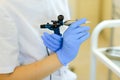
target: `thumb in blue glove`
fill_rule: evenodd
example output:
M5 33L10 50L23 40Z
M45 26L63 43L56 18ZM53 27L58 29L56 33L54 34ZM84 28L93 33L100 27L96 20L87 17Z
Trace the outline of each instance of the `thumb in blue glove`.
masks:
M62 42L63 38L60 36L56 34L49 34L45 32L43 36L42 35L42 39L44 43L44 45L52 51L55 52L61 48L62 44Z
M63 37L63 41L62 48L60 49L56 52L58 57L58 58L63 65L65 65L72 61L77 55L80 45L89 37L89 32L88 32L90 28L86 26L83 27L82 25L82 27L78 25L84 24L86 21L86 19L84 18L82 19L77 21L70 25L70 27L64 32Z

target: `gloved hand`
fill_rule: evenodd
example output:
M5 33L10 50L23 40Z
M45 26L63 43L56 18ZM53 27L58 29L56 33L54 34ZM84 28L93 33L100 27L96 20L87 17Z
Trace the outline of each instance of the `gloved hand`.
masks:
M44 43L46 47L50 49L51 51L55 52L61 48L62 44L62 42L63 38L60 36L56 34L49 34L45 32L43 36L42 37Z
M56 52L58 57L58 58L63 65L65 65L72 61L77 55L80 45L89 37L89 32L88 31L90 28L86 26L80 26L80 25L85 23L86 21L86 19L84 18L82 19L77 21L70 25L68 29L63 33L63 41L62 48L60 49Z

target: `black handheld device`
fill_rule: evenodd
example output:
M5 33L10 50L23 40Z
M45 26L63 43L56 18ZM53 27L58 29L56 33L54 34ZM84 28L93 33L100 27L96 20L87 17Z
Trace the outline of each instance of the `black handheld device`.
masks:
M52 24L48 24L50 23L40 25L40 28L47 28L54 31L55 34L60 35L61 35L60 30L59 28L64 24L63 19L64 21L64 16L63 15L59 15L58 18L58 20L51 20Z

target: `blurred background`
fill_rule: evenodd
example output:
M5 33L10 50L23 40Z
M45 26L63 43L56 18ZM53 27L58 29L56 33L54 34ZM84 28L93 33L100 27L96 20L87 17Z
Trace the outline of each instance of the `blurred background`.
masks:
M120 5L119 7L120 0L67 0L69 1L71 17L74 21L74 19L84 18L84 17L88 19L92 23L88 24L91 28L90 32L91 34L97 24L104 20L115 19L119 19L120 15ZM90 44L90 38L84 43L83 43L79 51L79 55L77 57L70 65L70 69L77 74L78 78L78 80L89 80L90 78L90 59L91 55ZM99 47L100 47L117 46L115 45L119 46L120 44L120 38L117 37L120 36L120 32L119 31L120 29L111 29L107 28L109 29L105 29L100 33L99 40ZM97 71L96 80L109 80L108 77L109 73L109 69L102 63L98 60L97 61ZM111 76L112 80L120 80L120 78L116 75L113 72ZM113 35L114 33L114 37Z

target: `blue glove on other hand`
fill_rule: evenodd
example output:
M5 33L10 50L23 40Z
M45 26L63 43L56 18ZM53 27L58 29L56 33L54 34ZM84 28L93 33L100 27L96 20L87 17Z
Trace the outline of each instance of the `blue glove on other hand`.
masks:
M56 34L52 34L44 33L44 35L42 37L44 43L46 47L50 49L50 50L54 52L58 51L61 47L62 46L62 42L63 38L60 36Z
M63 37L63 41L62 48L60 49L56 52L58 57L58 58L63 65L65 65L72 61L77 55L80 45L89 37L89 32L87 31L91 28L84 26L85 27L81 26L78 26L85 23L86 21L86 19L84 18L82 19L77 21L70 25L70 27L64 32Z

